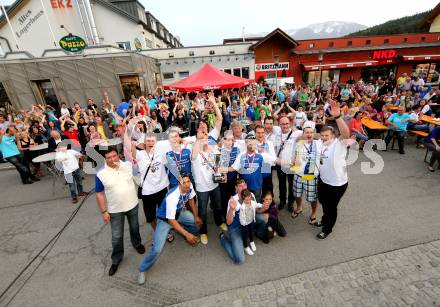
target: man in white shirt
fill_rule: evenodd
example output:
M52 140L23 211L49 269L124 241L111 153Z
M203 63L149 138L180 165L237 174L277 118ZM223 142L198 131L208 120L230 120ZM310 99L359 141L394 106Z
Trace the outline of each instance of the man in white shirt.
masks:
M102 169L98 171L95 177L95 187L96 197L99 209L103 217L104 223L110 222L111 226L113 251L111 256L112 260L112 264L109 270L109 276L113 276L116 272L120 263L123 259L124 251L123 239L124 235L123 231L124 227L125 215L128 220L131 242L133 246L139 254L145 253L145 249L141 242L139 230L138 213L138 201L135 184L133 180L133 172L131 162L120 161L118 153L115 148L109 148L104 155L106 164Z
M156 150L156 135L152 133L145 136L145 149L141 150L134 147L136 160L139 170L139 187L141 190L141 197L143 205L143 208L147 222L150 223L154 231L156 228L156 210L159 206L167 194L169 182L165 167L166 162L166 158L164 154Z
M82 179L82 175L79 166L78 159L82 154L75 150L69 149L65 146L60 146L56 153L56 160L62 167L66 181L69 185L72 201L72 203L78 203L78 196L85 196L88 194L83 191Z
M207 208L209 200L213 211L215 224L220 227L225 232L227 229L222 213L221 202L221 195L218 181L214 181L214 176L218 171L218 166L216 154L220 160L220 152L216 153L217 149L216 146L208 145L209 140L206 131L200 130L197 133L197 140L193 147L191 158L192 164L192 172L194 179L198 202L198 211L203 223L200 229L200 235L201 243L206 245L208 243L207 228Z
M198 228L201 224L201 220L198 215L194 200L195 200L196 194L189 175L182 174L178 185L170 190L162 202L157 211L157 226L153 236L153 243L148 253L139 265L139 269L138 284L145 284L145 272L151 268L160 256L166 241L167 235L172 227L185 238L186 242L192 246L196 246L198 242Z
M291 128L291 124L288 117L284 116L278 120L281 130L279 137L275 144L276 156L288 159L292 157L293 153L292 151L294 142L295 142L296 138L302 135L302 131L298 130L294 127ZM289 170L277 165L276 167L277 171L277 175L279 183L279 196L280 202L277 209L281 210L285 207L287 199L288 209L291 213L293 210L293 204L294 200L293 193L293 175ZM288 189L287 191L286 178L288 183ZM288 190L288 198L286 196Z
M266 140L272 142L273 145L276 145L277 140L280 138L281 130L282 129L278 126L274 126L274 121L273 117L269 116L264 119L264 124Z
M343 118L343 114L340 109L339 103L335 101L331 101L329 113L335 120L340 133L340 138L336 137L334 129L328 126L324 126L320 132L323 145L320 157L320 176L318 182L318 199L322 206L323 212L323 216L321 222L315 225L322 228L322 230L317 236L318 239L325 239L331 233L337 218L337 207L347 188L348 184L348 178L346 166L347 142L350 138L350 130Z
M302 129L303 124L307 121L307 116L305 112L304 113L304 108L301 104L297 107L297 111L295 113L295 125L297 129Z
M271 141L266 140L265 132L265 128L258 124L255 128L255 134L257 142L256 144L258 152L263 153L263 152L274 157L276 156L274 146ZM272 170L272 164L264 163L262 170L263 179L263 183L262 194L265 194L265 192L269 191L273 193Z
M292 170L294 173L294 194L297 205L291 216L295 218L303 211L302 200L303 193L306 195L306 200L311 203L312 211L309 221L310 225L316 225L317 203L318 198L317 189L320 155L322 148L322 140L314 140L314 128L308 126L304 126L303 134L305 139L296 141L293 149L294 155L294 162L292 166Z

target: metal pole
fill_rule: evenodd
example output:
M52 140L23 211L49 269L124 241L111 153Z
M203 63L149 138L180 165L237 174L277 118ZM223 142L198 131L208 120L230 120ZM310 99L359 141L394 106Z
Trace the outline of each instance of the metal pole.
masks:
M90 45L90 43L87 31L85 26L84 21L82 14L81 9L77 0L74 0L74 1L76 4L78 11L80 19L81 24L84 32L87 45Z
M3 4L1 4L2 9L4 16L5 16L10 29L13 37L16 44L17 51L18 50L20 50L20 47L17 39L16 34L15 34L11 24L5 8ZM13 51L11 48L11 52Z
M86 9L87 15L89 15L90 22L92 33L93 38L96 44L98 45L100 44L100 40L98 35L96 25L94 19L93 14L89 0L84 0L84 4Z

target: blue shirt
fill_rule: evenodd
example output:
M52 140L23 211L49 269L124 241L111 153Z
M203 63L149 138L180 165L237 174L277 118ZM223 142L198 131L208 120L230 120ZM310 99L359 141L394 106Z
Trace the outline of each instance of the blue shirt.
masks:
M397 129L395 129L393 125L390 125L389 128L391 130L402 131L406 131L407 129L408 121L403 122L403 120L408 120L413 118L409 115L410 114L405 113L401 115L397 114L399 113L394 113L387 119L391 122L397 125Z
M279 103L284 102L285 98L285 96L283 92L282 91L278 91L277 93L278 101L281 102Z
M433 129L432 129L428 136L425 139L426 142L431 143L432 143L431 139L440 140L440 126L437 126Z
M247 118L251 121L255 121L255 109L253 107L249 106L246 110L246 114Z
M168 175L170 183L170 186L174 186L179 184L179 180L174 176L181 173L185 173L189 174L192 179L191 162L191 151L185 147L180 153L175 153L174 151L170 151L166 153L167 166L168 170Z
M4 158L8 158L14 156L19 155L20 153L15 142L15 137L14 135L10 136L4 135L2 137L2 141L0 144L0 151L1 151Z
M117 113L120 117L125 118L127 111L129 108L129 103L124 101L120 103L117 108Z
M156 214L158 218L166 220L171 219L177 220L185 204L191 199L195 197L195 193L192 184L188 193L182 194L178 185L170 190L165 197L162 202L158 209Z
M151 110L155 110L156 108L156 99L152 98L153 99L148 100L149 108Z
M262 189L263 180L262 169L263 164L264 160L262 155L258 153L253 154L255 155L249 156L246 152L240 156L240 160L235 161L234 166L233 166L236 170L240 170L240 172L247 185L248 189L255 191ZM239 163L239 167L237 169L237 163Z

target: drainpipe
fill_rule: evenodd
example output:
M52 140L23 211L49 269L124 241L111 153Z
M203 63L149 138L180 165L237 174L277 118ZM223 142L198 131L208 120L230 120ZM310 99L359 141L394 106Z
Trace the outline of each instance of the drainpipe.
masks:
M80 6L78 1L74 1L76 4L78 11L80 19L81 24L85 35L87 45L90 45L89 37L87 32L86 29Z
M84 4L86 9L86 12L89 18L90 23L92 32L92 36L94 41L96 45L98 45L100 44L100 40L98 35L96 26L91 7L90 0L84 0Z

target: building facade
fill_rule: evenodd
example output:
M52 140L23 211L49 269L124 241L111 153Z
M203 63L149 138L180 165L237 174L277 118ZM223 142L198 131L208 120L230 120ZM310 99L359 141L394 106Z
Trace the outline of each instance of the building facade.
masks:
M32 104L38 103L57 107L62 101L72 106L75 101L83 105L88 98L92 98L99 105L106 92L111 102L118 103L125 99L129 99L132 93L138 97L148 92L152 92L161 84L160 73L156 60L136 52L125 51L112 46L99 46L85 49L84 54L80 55L68 56L58 49L49 50L45 51L42 57L34 58L23 52L9 53L6 59L0 61L0 96L8 101L0 101L3 105L8 104L13 105L15 109L30 108Z
M82 37L88 46L109 45L128 50L137 50L155 48L173 48L182 46L178 38L170 33L150 12L146 12L144 7L136 0L54 0L18 0L6 9L12 28L10 27L4 14L0 18L0 45L2 54L17 51L25 51L35 57L41 56L45 50L59 48L58 41L70 33Z
M254 68L255 64L254 54L250 47L253 44L244 42L246 43L238 43L223 45L197 46L168 49L158 49L144 50L141 53L157 59L162 75L163 84L167 85L185 78L200 69L205 63L209 63L219 69L236 76L240 77L253 79L255 77Z

